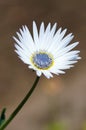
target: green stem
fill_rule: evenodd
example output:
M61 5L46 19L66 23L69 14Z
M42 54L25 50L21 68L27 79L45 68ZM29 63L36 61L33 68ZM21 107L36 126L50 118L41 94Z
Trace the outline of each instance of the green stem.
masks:
M27 94L17 107L6 121L0 126L0 130L4 130L5 127L6 129L6 127L13 119L21 109L24 105L33 92L39 80L39 77L37 77L36 80L35 80L33 85L29 92Z

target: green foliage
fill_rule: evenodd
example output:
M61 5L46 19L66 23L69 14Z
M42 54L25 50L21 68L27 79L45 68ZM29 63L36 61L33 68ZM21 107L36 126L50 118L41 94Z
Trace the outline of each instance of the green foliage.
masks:
M83 125L83 129L81 130L86 130L86 122L84 122Z
M68 130L66 129L64 124L60 122L56 123L55 122L50 124L49 125L46 130Z
M5 109L4 107L0 115L0 125L2 125L2 124L5 120L6 116L5 118L6 107Z

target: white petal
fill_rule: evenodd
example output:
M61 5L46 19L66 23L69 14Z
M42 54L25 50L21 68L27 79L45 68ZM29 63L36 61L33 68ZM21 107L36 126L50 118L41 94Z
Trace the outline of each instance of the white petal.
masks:
M60 40L63 38L67 30L68 29L64 29L61 33L59 37Z
M22 36L22 40L24 43L22 44L26 44L28 47L30 43L31 47L34 43L33 44L33 40L29 30L26 25L24 26L23 27L23 31L21 28L20 31Z
M54 47L56 47L56 48L60 46L61 43L60 43L65 34L67 30L68 29L64 29L61 33L61 27L56 33L53 39L52 46L51 44L52 47L50 47L50 51L51 50L53 46Z
M25 25L26 38L27 37L27 40L28 42L25 43L27 44L27 47L29 44L34 44L31 34L28 28L27 28L27 26ZM29 43L28 43L29 42Z
M53 76L49 71L45 71L44 69L43 74L49 79L50 77L54 77Z
M39 43L38 34L37 26L36 25L35 21L33 21L33 36L35 44L37 44ZM37 45L37 46L38 46L39 45Z
M19 40L15 37L13 37L13 38L19 46L23 48L24 50L26 47L27 51L29 48L31 52L32 51L34 50L34 45L32 39L31 41L31 36L30 36L28 32L27 34L27 31L23 28L24 31L23 32L20 28L21 33L20 35L17 31L17 33ZM28 38L29 38L29 39L28 40ZM30 44L30 45L29 46L29 44Z
M50 46L52 42L53 38L56 28L57 24L55 23L52 28L48 34L46 38L43 46L45 47L42 47L46 50L48 50L48 49Z
M48 37L50 33L51 24L49 23L47 26L46 31L45 29L44 35L41 39L40 44L40 46L39 46L41 50L43 49L44 50L45 49L47 44L46 40Z
M54 40L55 41L56 40L57 41L61 32L62 28L59 28L57 32L55 33L53 41Z
M71 41L72 40L74 36L70 36L72 35L71 34L67 35L65 38L64 37L60 43L60 46L59 44L58 49L66 47Z
M46 28L45 33L46 34L48 34L50 31L51 27L51 23L49 23Z
M59 53L58 55L61 56L68 52L78 45L79 43L80 42L76 42L62 49L58 49L60 50L57 49L58 54ZM55 51L55 53L56 53L56 52ZM59 56L57 56L57 57L58 57Z
M42 72L39 70L36 71L37 76L41 76Z
M59 69L58 65L56 63L55 66L51 67L49 71L52 73L59 75L60 74L65 74L65 72Z
M78 54L79 53L81 52L77 50L73 51L71 51L65 54L65 56L69 56Z
M40 28L39 33L39 37L40 43L44 35L44 22L42 22Z
M15 49L16 47L17 51L21 52L22 56L23 54L23 53L28 56L31 55L31 52L26 49L27 48L22 48L16 44L15 45Z
M52 28L50 32L52 34L50 35L52 38L56 30L57 23L55 23Z

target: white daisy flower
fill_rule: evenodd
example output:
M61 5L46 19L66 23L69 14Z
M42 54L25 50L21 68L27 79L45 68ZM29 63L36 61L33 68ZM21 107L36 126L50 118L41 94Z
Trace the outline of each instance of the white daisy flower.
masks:
M79 54L80 51L76 50L71 50L79 44L79 42L75 42L69 45L69 44L73 38L74 37L71 33L64 37L65 33L66 33L67 29L64 29L62 32L62 28L59 28L56 32L56 24L57 26L56 22L51 29L51 23L49 23L45 30L44 23L43 21L40 26L39 33L35 22L33 22L33 38L27 26L23 26L22 29L19 29L20 32L17 32L18 39L15 37L13 37L16 42L15 46L16 50L15 50L21 60L26 64L28 64L28 67L36 71L37 76L41 76L43 74L48 78L53 77L52 73L57 75L66 73L63 71L72 67L73 67L73 64L77 62L78 59L80 59Z

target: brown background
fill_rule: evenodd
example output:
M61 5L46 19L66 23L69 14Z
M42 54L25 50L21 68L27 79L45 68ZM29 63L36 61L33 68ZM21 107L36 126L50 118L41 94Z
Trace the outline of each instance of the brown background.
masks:
M62 26L64 28L68 28L68 33L72 31L75 36L74 41L80 41L80 45L76 48L81 51L80 56L83 58L74 67L69 70L67 70L65 75L56 76L52 79L49 80L42 76L38 86L29 101L25 105L21 111L6 129L9 130L44 130L49 123L54 122L62 122L68 126L68 130L82 130L83 125L86 121L86 58L86 29L86 0L0 0L0 112L3 107L7 108L6 116L8 117L27 92L36 77L35 73L27 68L27 65L23 64L18 58L14 51L14 41L12 37L19 28L23 25L28 25L32 32L32 21L35 20L39 28L40 22L44 21L46 26L50 21L53 25L56 21L58 23L58 27Z

